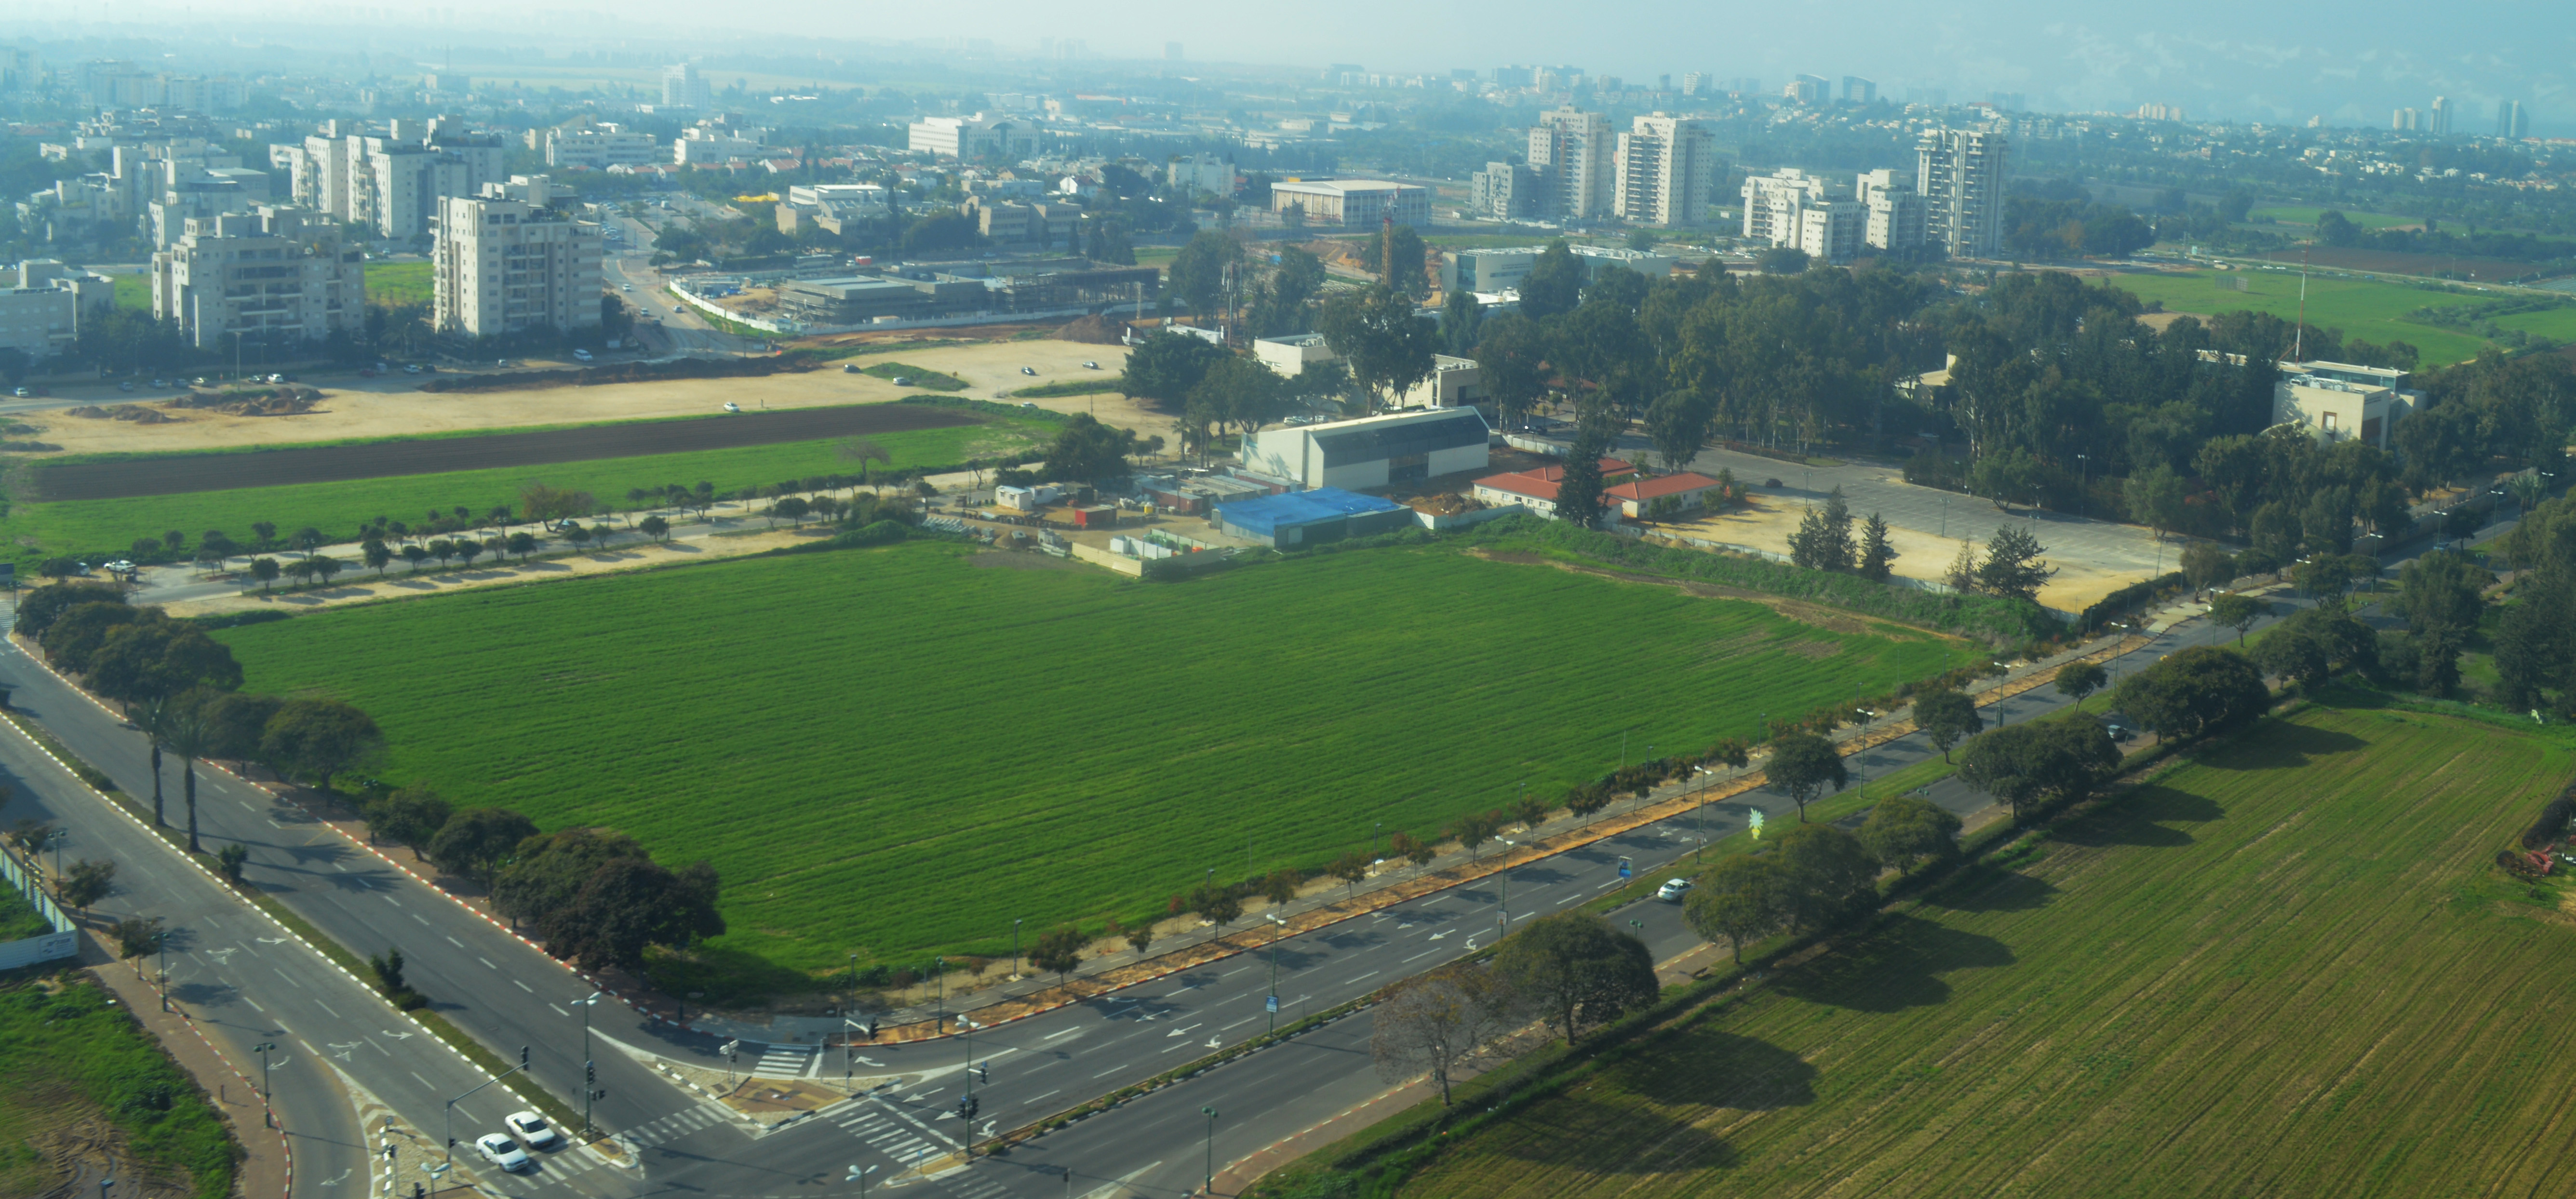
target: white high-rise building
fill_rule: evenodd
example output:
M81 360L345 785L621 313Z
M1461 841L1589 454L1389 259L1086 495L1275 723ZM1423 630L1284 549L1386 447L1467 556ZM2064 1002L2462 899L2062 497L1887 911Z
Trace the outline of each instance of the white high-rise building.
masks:
M1523 164L1496 161L1471 176L1469 212L1479 219L1507 221L1541 216L1543 207L1542 182L1539 175Z
M2499 101L2496 126L2496 136L2517 139L2527 137L2529 132L2527 114L2523 102L2516 100Z
M1926 132L1919 143L1916 188L1925 205L1927 242L1953 257L1991 257L1999 251L2003 231L2008 138L2000 132L1941 129Z
M373 226L383 238L404 238L426 234L440 198L475 194L483 184L502 179L507 149L498 137L466 134L455 118L439 118L430 122L396 121L385 135L309 136L300 147L286 147L293 198L298 205L347 223Z
M487 184L478 197L450 197L441 202L433 262L434 330L478 338L543 326L566 330L600 324L602 284L601 226L574 219L568 196L555 194L546 176L513 176L508 182Z
M1831 199L1805 205L1800 211L1794 244L1817 263L1845 263L1853 259L1864 242L1866 211L1858 202L1845 199Z
M255 211L189 218L177 244L152 256L153 312L174 324L191 345L207 349L222 347L228 337L279 344L318 340L339 329L359 330L364 316L363 255L359 247L342 244L340 223L330 216L292 207L261 205Z
M1714 138L1704 124L1659 113L1633 118L1631 132L1620 135L1617 145L1619 188L1616 200L1617 215L1633 223L1666 227L1696 226L1702 222L1710 202L1714 170Z
M1540 174L1547 197L1546 216L1569 221L1596 220L1612 216L1616 201L1616 145L1606 116L1565 105L1540 115L1539 124L1529 131L1527 164Z
M700 75L694 63L681 63L665 68L662 80L662 106L672 108L706 109L712 107L711 83Z
M1774 246L1797 245L1800 238L1800 215L1806 205L1825 201L1825 182L1797 168L1782 168L1767 176L1748 177L1740 190L1743 207L1741 237Z
M1867 212L1863 241L1866 245L1898 254L1919 250L1925 242L1926 230L1925 205L1911 178L1900 178L1897 171L1882 169L1862 174L1857 180L1855 199Z
M2427 131L2439 135L2447 135L2453 131L2454 106L2447 96L2435 96L2432 102Z

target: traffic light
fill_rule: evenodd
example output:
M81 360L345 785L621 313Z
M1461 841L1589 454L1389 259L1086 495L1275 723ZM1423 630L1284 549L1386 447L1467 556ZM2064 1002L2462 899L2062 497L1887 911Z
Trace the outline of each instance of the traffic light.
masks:
M973 1096L961 1096L957 1106L958 1114L962 1120L971 1122L980 1109L980 1100Z
M585 1079L586 1085L595 1085L596 1077L595 1062L585 1061Z
M976 1065L977 1081L989 1083L990 1079L989 1063Z
M421 1184L414 1183L413 1199L425 1199L425 1193Z
M530 1061L530 1050L528 1046L522 1045L520 1052L520 1065L522 1069L528 1068Z

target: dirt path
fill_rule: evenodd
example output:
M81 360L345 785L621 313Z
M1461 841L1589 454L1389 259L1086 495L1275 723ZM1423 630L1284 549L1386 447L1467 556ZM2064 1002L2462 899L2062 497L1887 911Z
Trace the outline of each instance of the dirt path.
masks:
M392 599L409 598L483 588L622 572L745 556L829 538L835 529L811 527L722 533L658 545L638 539L604 549L530 561L412 575L401 570L327 587L289 592L257 592L178 601L165 605L172 616L195 616L273 608L297 613Z

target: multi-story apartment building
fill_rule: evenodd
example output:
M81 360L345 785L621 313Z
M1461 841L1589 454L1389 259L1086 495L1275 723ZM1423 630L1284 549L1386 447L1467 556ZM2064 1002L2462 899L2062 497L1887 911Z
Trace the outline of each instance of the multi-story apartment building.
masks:
M1713 136L1701 122L1656 114L1634 117L1631 131L1620 135L1617 144L1618 182L1616 213L1622 218L1636 224L1670 227L1694 226L1702 222L1709 204L1715 166Z
M1229 198L1235 190L1236 172L1234 163L1205 152L1193 155L1172 157L1166 164L1166 183L1178 197L1185 200L1202 193Z
M2439 135L2447 135L2453 131L2453 119L2456 105L2446 96L2435 96L2430 107L2427 131Z
M651 134L630 130L614 123L584 121L577 124L543 130L541 140L535 130L530 133L534 149L542 149L549 166L603 170L615 166L640 166L666 161L664 145Z
M227 337L274 344L322 339L337 329L360 329L364 314L363 255L359 247L342 244L340 222L328 215L297 208L263 204L250 211L187 219L177 244L154 255L151 263L154 314L175 323L182 336L200 349L222 348Z
M925 117L911 123L908 129L908 149L963 160L996 157L1015 162L1038 154L1038 126L1032 121L1007 116L997 117L979 113L964 117Z
M1613 215L1617 195L1616 144L1606 116L1567 105L1540 114L1539 124L1529 130L1526 162L1541 177L1544 217L1567 221L1599 220Z
M78 336L81 321L94 311L113 307L114 282L109 277L76 271L55 259L21 261L13 285L0 289L0 348L18 350L33 364L70 349Z
M1925 132L1919 143L1916 189L1925 203L1927 241L1951 257L1990 257L1998 252L2003 231L2008 138L1999 132L1942 129Z
M348 223L371 226L384 238L408 238L427 234L440 199L475 195L484 184L502 179L507 149L497 136L467 134L457 118L443 117L429 121L397 120L382 134L340 133L338 123L289 150L295 204Z
M575 219L570 196L555 193L547 176L513 176L508 182L487 184L477 196L442 199L433 258L433 328L440 333L484 337L543 327L569 330L601 323L602 265L601 226Z
M1774 246L1796 245L1800 237L1800 215L1807 204L1824 202L1826 191L1825 181L1797 168L1782 168L1767 176L1749 176L1740 189L1742 204L1741 237Z
M704 109L712 107L712 92L710 83L702 77L693 63L681 63L665 68L662 80L662 106L668 108Z
M1543 214L1542 182L1537 172L1524 165L1506 162L1489 162L1484 170L1471 174L1468 212L1475 218L1506 221L1537 217Z
M1866 227L1866 209L1856 200L1828 199L1804 205L1799 212L1795 245L1816 262L1843 263L1854 259L1863 243Z
M1920 250L1926 238L1926 215L1922 196L1915 191L1913 178L1900 177L1897 171L1882 169L1861 174L1857 181L1855 199L1866 211L1866 229L1862 239L1866 245L1901 255Z
M761 157L765 141L765 130L740 128L702 123L683 130L681 136L672 143L671 161L680 166L721 166L728 162Z

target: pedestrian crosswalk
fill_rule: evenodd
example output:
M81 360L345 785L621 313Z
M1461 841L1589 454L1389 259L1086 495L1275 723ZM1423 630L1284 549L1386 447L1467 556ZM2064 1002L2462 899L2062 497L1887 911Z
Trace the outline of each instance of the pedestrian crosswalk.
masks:
M815 1057L814 1051L807 1046L774 1044L766 1047L752 1073L760 1077L776 1079L802 1078L810 1068Z
M721 1109L702 1104L661 1117L620 1134L621 1138L640 1150L691 1133L727 1119Z
M935 1138L916 1125L899 1117L879 1104L863 1102L834 1117L834 1122L871 1148L909 1168L952 1151L953 1147L942 1138Z

